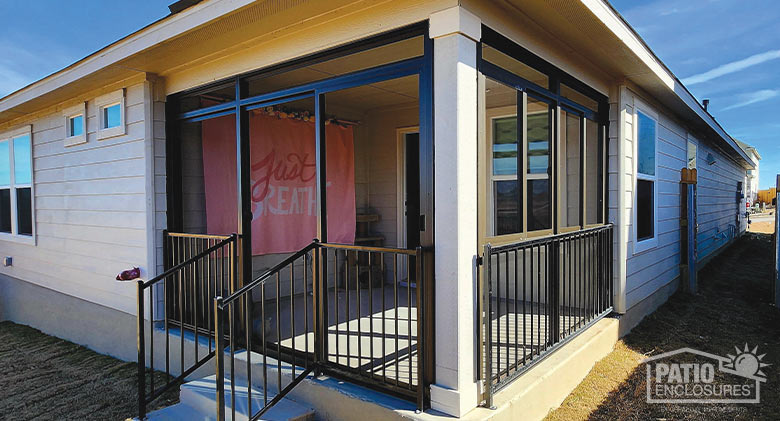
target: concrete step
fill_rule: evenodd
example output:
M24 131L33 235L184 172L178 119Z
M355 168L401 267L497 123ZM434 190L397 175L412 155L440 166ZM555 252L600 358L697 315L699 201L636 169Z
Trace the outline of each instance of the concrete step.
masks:
M147 421L171 421L207 419L216 419L215 415L211 418L206 417L193 408L180 403L162 409L151 412L147 415Z
M212 375L204 378L188 382L182 385L180 391L180 404L191 408L204 415L204 419L212 419L216 413L216 377ZM260 418L264 420L285 421L305 421L314 420L314 411L310 408L287 399L282 399ZM251 399L252 413L256 413L264 404L264 390L254 387L248 388L245 381L238 380L235 385L236 420L248 420L249 410L247 395L251 389ZM231 406L232 402L232 393L230 379L225 379L225 394L226 420L232 420ZM275 394L269 394L268 401L272 400Z

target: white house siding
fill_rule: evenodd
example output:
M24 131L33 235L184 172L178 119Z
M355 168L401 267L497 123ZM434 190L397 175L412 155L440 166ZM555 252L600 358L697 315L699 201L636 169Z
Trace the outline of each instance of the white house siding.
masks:
M745 182L745 170L710 146L699 141L697 151L697 215L699 227L697 238L698 247L697 252L700 261L708 257L733 238L746 230L746 220L743 215L745 211L745 199L737 200L737 182ZM711 165L707 163L708 153L713 155L715 163ZM735 231L729 231L729 226L735 227Z
M629 232L627 245L626 280L626 307L627 311L677 279L680 273L679 268L681 262L680 249L680 170L686 166L688 140L690 136L686 129L670 117L666 110L650 106L658 115L656 164L657 168L656 195L657 205L655 219L657 226L657 246L635 253L633 215L634 198L633 189L635 184L633 154L635 152L633 142L634 131L631 127L636 100L643 101L628 89L624 105L627 109L625 137L627 161L627 171L632 173L627 188L632 194L626 201ZM737 206L735 199L737 181L743 181L745 171L733 161L720 153L706 143L699 142L697 163L698 173L698 197L699 239L710 236L712 232L725 230L730 222L734 226ZM706 157L709 152L716 158L716 164L710 166L706 164ZM736 232L745 231L742 227Z
M87 107L87 143L68 147L63 144L65 133L63 114L58 111L32 121L33 164L34 168L36 245L0 240L0 254L13 257L13 266L0 268L0 273L88 301L129 313L135 313L135 284L114 281L117 272L140 265L145 276L148 261L147 248L147 200L144 110L144 83L126 87L126 135L100 140L96 138L97 117L94 100L89 101Z

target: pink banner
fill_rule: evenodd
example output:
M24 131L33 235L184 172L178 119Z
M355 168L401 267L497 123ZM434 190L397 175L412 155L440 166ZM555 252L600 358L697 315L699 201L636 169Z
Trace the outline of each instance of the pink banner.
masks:
M317 211L316 206L315 125L311 122L262 114L250 113L252 228L252 249L254 255L293 252L303 248L316 236ZM204 121L202 125L207 227L209 233L232 233L237 229L235 117L229 116ZM354 242L356 217L355 200L353 128L330 124L326 126L327 149L327 186L328 238L329 242L350 244Z

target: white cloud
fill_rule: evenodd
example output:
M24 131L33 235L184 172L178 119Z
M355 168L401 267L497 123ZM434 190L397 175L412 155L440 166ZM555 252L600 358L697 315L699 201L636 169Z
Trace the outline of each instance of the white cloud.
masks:
M743 107L756 103L764 101L780 96L780 90L765 89L742 95L742 101L722 109L722 111L725 111Z
M1 64L0 65L0 98L1 98L31 83L33 79L27 76L21 74Z
M9 94L72 62L73 58L67 55L61 46L53 43L41 44L15 42L9 39L0 39L0 98Z
M754 55L747 58L722 65L708 71L683 79L682 83L688 86L708 81L718 77L740 71L745 69L765 62L771 60L780 58L780 50L771 50L766 52Z

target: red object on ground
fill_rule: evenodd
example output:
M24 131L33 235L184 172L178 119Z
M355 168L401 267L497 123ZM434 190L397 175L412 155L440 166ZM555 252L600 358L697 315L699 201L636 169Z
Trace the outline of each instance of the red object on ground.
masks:
M139 278L140 278L140 270L137 266L135 268L123 271L117 275L116 280L122 281L126 281L133 280Z

